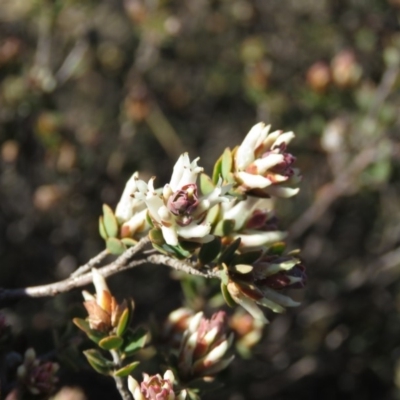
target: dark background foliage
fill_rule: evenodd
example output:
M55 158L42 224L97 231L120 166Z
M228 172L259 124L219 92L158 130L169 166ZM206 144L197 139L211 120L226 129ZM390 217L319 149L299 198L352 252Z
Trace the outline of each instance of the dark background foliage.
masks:
M18 287L42 284L63 278L102 249L103 243L96 230L102 202L115 207L128 176L139 169L144 179L156 174L159 187L169 179L171 169L180 152L187 150L210 172L213 164L225 147L238 145L251 126L261 120L297 134L291 148L304 175L300 194L294 199L279 201L277 206L282 228L288 227L292 248L301 247L309 278L308 286L300 295L303 306L284 315L274 316L251 360L237 359L223 377L227 387L208 399L399 399L400 375L400 324L399 311L400 237L399 130L400 0L222 0L170 1L164 0L86 1L2 0L0 4L0 225L1 287ZM53 299L24 300L3 309L17 335L15 346L21 351L32 345L41 353L68 346L63 382L79 386L83 381L68 362L79 354L70 343L78 333L69 324L71 317L82 314L79 290ZM183 296L179 281L171 279L167 268L148 266L110 278L110 286L118 297L133 296L136 302L136 323L141 321L151 312L160 320L181 303ZM98 398L94 390L112 390L112 383L100 379L85 390L89 399Z

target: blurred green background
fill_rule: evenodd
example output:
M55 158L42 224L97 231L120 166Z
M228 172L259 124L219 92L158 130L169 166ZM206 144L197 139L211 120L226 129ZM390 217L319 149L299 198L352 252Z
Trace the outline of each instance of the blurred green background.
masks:
M42 284L65 278L78 266L99 252L103 245L96 228L102 202L115 207L128 176L139 169L144 180L156 174L159 187L168 181L175 159L186 149L192 157L199 156L208 173L225 147L238 145L252 125L261 120L272 124L274 129L293 130L297 137L290 147L304 176L299 196L276 204L281 227L290 231L291 248L301 248L310 281L301 295L302 306L284 315L274 316L251 360L237 359L224 377L228 387L205 398L237 400L364 399L400 399L400 74L400 0L163 0L53 0L0 0L0 286L13 287ZM73 315L82 314L80 290L53 299L23 300L4 310L17 335L15 347L23 351L27 345L33 345L41 352L49 351L66 336L78 333L67 324ZM110 286L118 297L133 296L137 304L136 316L138 323L151 311L160 319L182 303L183 295L178 282L170 278L168 269L150 266L110 278ZM70 368L61 381L80 386L79 375ZM112 382L97 381L97 390L112 390ZM99 398L92 389L85 387L87 399Z

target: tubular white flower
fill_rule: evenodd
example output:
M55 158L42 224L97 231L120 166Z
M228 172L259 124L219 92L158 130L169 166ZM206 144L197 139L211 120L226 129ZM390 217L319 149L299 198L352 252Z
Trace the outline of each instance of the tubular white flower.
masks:
M187 152L180 156L173 169L173 172L170 183L169 185L174 192L178 190L184 186L184 185L196 183L197 178L199 174L203 171L203 168L198 166L196 162L200 159L197 158L191 162Z
M232 236L235 240L240 237L241 239L241 247L245 247L247 249L251 248L252 249L270 245L276 242L283 240L287 235L287 233L282 231L266 231L266 232L255 230L246 230L239 234Z
M107 309L107 305L110 298L106 297L105 292L110 294L110 291L108 287L104 277L94 268L92 268L92 277L93 283L95 287L96 293L96 301L99 306L104 309Z
M120 223L125 222L132 218L134 214L144 209L145 205L142 201L135 199L131 196L137 189L138 172L135 172L127 182L120 200L115 210L115 215Z
M298 183L291 178L297 174L292 167L295 158L290 154L286 152L287 146L295 136L293 132L288 132L276 131L269 133L270 126L266 126L261 122L252 128L236 151L234 158L234 176L240 190L245 193L250 192L260 197L264 196L273 195L281 197L289 197L297 193L298 190L291 187Z
M239 147L236 154L236 165L239 170L243 170L255 160L255 151L263 142L266 138L270 129L270 125L266 126L261 122L251 128L251 129Z
M144 209L143 210L139 212L134 214L130 219L121 226L121 234L123 237L128 236L132 236L137 232L143 231L146 228L147 224L146 217L147 211L148 210ZM143 204L145 206L146 206L144 202Z
M191 162L187 153L183 153L175 164L170 183L164 186L162 190L154 190L154 178L151 178L147 184L139 180L135 181L136 190L133 194L136 199L144 202L154 223L161 232L166 243L171 246L178 246L180 238L189 241L204 243L212 240L214 236L210 235L211 225L204 222L205 214L210 208L219 203L231 201L229 197L224 195L231 189L231 185L221 186L221 182L211 193L205 196L198 198L198 191L196 183L198 174L204 170L197 165L198 158Z

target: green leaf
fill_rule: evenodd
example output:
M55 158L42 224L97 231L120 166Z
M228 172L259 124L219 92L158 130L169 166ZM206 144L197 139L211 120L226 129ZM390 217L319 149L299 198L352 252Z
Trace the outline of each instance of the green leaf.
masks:
M106 247L107 249L111 254L118 255L122 254L126 249L126 246L119 239L112 237L111 237L106 240Z
M222 168L222 155L217 161L214 166L214 168L212 178L212 182L216 185L218 182L221 176Z
M114 365L113 361L108 359L102 355L100 351L96 349L90 349L88 350L82 351L86 358L90 359L96 363L96 364L101 365L105 367L110 367L114 366Z
M149 237L152 243L157 245L160 246L161 246L166 243L165 242L161 229L154 228L149 231Z
M100 340L104 338L105 334L95 330L91 329L89 323L85 320L78 318L73 318L73 323L80 329L84 332L85 332L89 339L93 341L93 342L97 344Z
M190 253L189 258L193 253L193 252L200 248L201 247L201 243L192 242L188 241L181 241L178 247L179 247L181 252L184 251L185 253L185 251Z
M80 318L73 318L72 322L80 329L86 333L90 332L91 330L89 323L85 320Z
M251 265L255 262L260 258L262 254L262 250L257 250L259 251L254 251L243 253L244 254L235 255L233 262L235 264L246 264Z
M217 237L215 237L211 242L205 243L202 246L199 253L199 259L202 264L205 265L210 263L216 259L221 250L221 239Z
M238 238L228 246L227 246L223 252L220 256L218 262L220 264L224 263L228 265L230 264L237 249L239 248L241 240L242 239Z
M214 206L208 211L205 221L213 226L217 223L219 214L220 212L220 204L218 204Z
M231 296L226 285L225 284L221 282L221 291L224 299L228 306L232 307L236 306L236 303Z
M180 259L185 259L191 257L192 254L188 251L187 251L180 246L173 246L166 244L165 244L161 247L167 251L167 253L171 254L177 258Z
M286 248L286 246L285 242L275 242L268 250L268 254L275 255L282 255Z
M148 334L146 330L142 328L138 328L138 329L134 331L130 330L127 331L125 335L124 345L123 350L124 353L128 353L128 355L130 355L145 346Z
M129 308L126 308L122 313L118 322L118 325L116 331L117 336L122 336L124 333L126 329L128 322L130 318L130 312Z
M152 243L152 245L156 250L165 255L169 255L168 251L167 251L160 246L154 243Z
M95 371L101 374L108 375L110 372L111 366L112 368L114 364L103 356L101 354L98 350L94 349L90 349L83 352L87 360L92 367Z
M228 269L226 265L227 264L223 264L223 268L220 273L221 282L225 285L227 285L229 281Z
M131 238L125 237L127 238L122 238L121 241L124 245L128 247L132 247L136 245L138 242L135 240Z
M230 148L226 148L223 153L222 157L221 174L225 181L227 181L231 171L232 170L233 162L232 152L231 152Z
M153 228L154 226L153 220L152 220L150 215L148 211L146 214L146 220L149 225L149 226Z
M108 237L117 237L119 231L118 222L112 210L108 205L104 204L103 206L104 224L105 230L107 234Z
M107 239L107 234L104 225L103 216L100 216L99 219L99 232L101 237L105 240Z
M205 173L201 173L200 176L200 188L201 192L203 195L207 195L211 193L215 188L215 186L212 181L210 177L206 174Z
M215 228L214 233L215 235L220 236L229 236L234 230L235 225L235 221L233 220L227 220L229 219L220 221L219 222Z
M119 348L120 348L123 343L123 339L121 337L114 335L106 337L99 341L98 346L105 350L115 350Z
M140 363L139 361L135 361L121 368L113 373L114 376L119 377L127 377Z

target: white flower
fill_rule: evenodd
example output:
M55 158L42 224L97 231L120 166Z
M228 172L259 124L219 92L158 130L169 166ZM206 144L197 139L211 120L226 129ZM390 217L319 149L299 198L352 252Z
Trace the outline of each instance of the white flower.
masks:
M233 231L229 236L232 240L241 239L240 245L241 249L252 250L261 249L267 247L276 242L282 240L287 236L286 232L277 230L276 221L272 209L273 207L271 199L267 199L252 197L248 197L247 199L233 203L221 205L220 220L229 220L234 221L234 226Z
M169 184L165 185L162 191L158 191L154 189L154 178L151 178L147 184L143 181L137 180L134 195L135 199L144 202L155 225L161 229L164 239L168 245L175 246L179 245L179 238L190 241L204 243L213 239L213 235L210 235L211 227L209 223L203 221L208 210L218 203L225 202L230 200L225 194L231 187L218 185L211 193L206 196L199 197L196 183L198 174L204 170L197 165L197 159L191 163L187 153L181 155L174 167L173 173Z
M120 200L117 206L115 211L115 215L120 223L125 222L129 220L137 213L145 209L146 207L143 201L133 198L132 195L137 189L138 172L135 172L127 182Z
M149 227L146 220L146 205L144 201L133 197L132 195L137 189L138 181L138 172L135 172L127 182L120 200L115 211L115 215L121 227L121 237L131 237L140 232L147 230Z
M290 154L286 152L287 146L295 136L293 132L288 132L276 131L269 133L270 129L270 125L267 126L263 123L258 123L249 132L237 150L234 157L235 177L243 192L252 192L256 195L272 195L280 197L290 197L296 194L299 189L290 187L297 184L299 180L299 172L291 166L296 159Z

